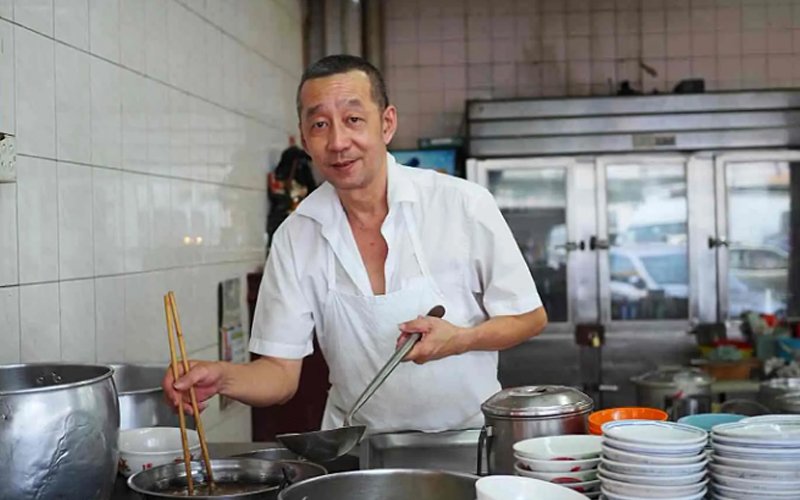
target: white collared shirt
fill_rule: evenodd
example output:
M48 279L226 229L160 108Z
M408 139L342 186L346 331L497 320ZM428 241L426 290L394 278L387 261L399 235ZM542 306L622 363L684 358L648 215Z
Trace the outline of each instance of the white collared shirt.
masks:
M410 204L425 255L435 282L444 295L455 303L465 323L458 326L473 326L493 316L523 314L543 305L533 280L516 241L490 193L476 184L429 170L407 167L397 164L393 156L387 155L389 213L382 226L382 233L388 246L385 275L387 293L400 289L406 282L419 276L411 243L404 236L406 229L400 204ZM329 251L334 251L337 288L365 296L373 296L369 279L340 201L332 185L324 183L305 199L275 232L260 288L252 328L250 350L256 354L296 360L311 354L314 325L325 326L324 306L328 292L327 271Z

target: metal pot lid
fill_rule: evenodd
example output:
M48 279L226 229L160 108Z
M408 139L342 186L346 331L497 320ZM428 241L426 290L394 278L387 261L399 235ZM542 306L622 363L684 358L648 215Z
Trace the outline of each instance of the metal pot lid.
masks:
M635 377L631 380L635 383L653 387L668 387L693 385L696 386L706 386L711 384L714 379L709 374L702 370L696 368L684 367L676 367L674 368L667 368L651 371Z
M761 384L762 388L766 388L779 390L786 391L800 391L800 378L774 378L762 382Z
M593 400L588 396L575 388L564 386L526 386L506 389L497 393L482 404L482 411L487 415L501 417L541 417L566 415L584 412L590 410L593 406Z

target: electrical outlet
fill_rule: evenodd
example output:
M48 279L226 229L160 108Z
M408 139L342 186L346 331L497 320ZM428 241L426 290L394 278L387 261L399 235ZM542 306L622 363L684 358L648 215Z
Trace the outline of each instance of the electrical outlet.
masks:
M16 158L15 137L13 136L0 134L0 183L5 182L16 182Z

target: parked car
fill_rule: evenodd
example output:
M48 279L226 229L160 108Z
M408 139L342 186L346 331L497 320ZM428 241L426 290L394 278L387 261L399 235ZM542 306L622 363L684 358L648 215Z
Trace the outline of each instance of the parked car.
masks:
M615 319L660 319L685 317L688 310L688 266L686 246L657 243L651 244L613 247L609 250L610 268L610 286L612 306Z
M736 245L729 248L729 262L730 274L740 280L750 288L755 289L770 289L778 293L786 293L787 288L789 261L789 256L788 252L777 247L769 246L754 246Z

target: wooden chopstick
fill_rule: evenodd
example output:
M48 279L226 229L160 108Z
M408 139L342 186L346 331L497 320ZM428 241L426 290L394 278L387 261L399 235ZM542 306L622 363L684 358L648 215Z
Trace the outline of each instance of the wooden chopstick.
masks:
M213 489L214 485L214 479L203 424L201 418L195 390L193 386L189 390L193 413L195 420L199 437L207 475L209 488ZM186 353L183 333L174 293L171 291L167 293L174 318L177 335L184 371L187 374L190 368Z
M178 393L179 402L178 409L180 431L183 449L184 463L186 471L188 490L189 495L194 495L194 489L191 465L191 456L186 427L186 422L184 412L182 394ZM173 324L174 320L173 309L169 297L165 294L164 299L168 338L171 358L171 368L174 381L179 378L177 355L173 338Z

